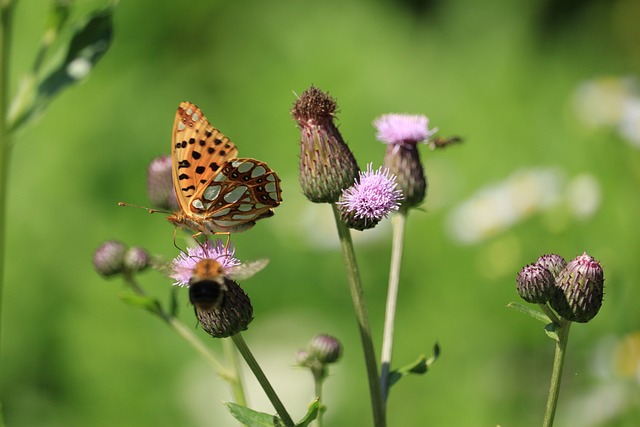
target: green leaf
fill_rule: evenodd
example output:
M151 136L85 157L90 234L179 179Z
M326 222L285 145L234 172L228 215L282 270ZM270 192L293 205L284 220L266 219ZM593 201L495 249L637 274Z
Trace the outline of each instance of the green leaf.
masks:
M146 309L155 313L160 312L161 306L158 300L152 297L144 296L139 295L130 291L124 291L119 294L120 299L124 302L130 305Z
M389 387L398 382L401 378L410 374L416 374L421 375L427 372L433 363L439 358L440 350L438 343L434 343L433 354L428 360L425 355L421 355L417 360L412 363L390 372L389 377Z
M523 305L517 303L511 302L507 306L530 316L535 319L547 324L551 322L551 320L546 314L539 311Z
M107 9L95 12L89 16L86 22L75 29L69 42L66 56L57 63L51 66L52 70L46 77L39 79L34 99L22 102L23 107L17 107L18 111L10 124L12 131L31 120L48 106L49 102L64 89L71 85L84 79L107 51L111 44L113 33L113 8ZM60 21L51 25L62 25L67 18L63 15L68 12L62 5L57 12L60 16L54 18ZM30 90L24 89L23 97L28 96Z
M558 330L558 325L554 323L548 323L545 327L545 333L552 339L558 342L559 342L559 338L557 330Z
M296 427L305 427L307 426L316 419L321 409L319 399L315 399L309 406L307 412L303 418L296 424Z
M280 427L282 424L277 416L256 411L251 409L231 402L225 402L225 405L233 417L241 423L250 427Z

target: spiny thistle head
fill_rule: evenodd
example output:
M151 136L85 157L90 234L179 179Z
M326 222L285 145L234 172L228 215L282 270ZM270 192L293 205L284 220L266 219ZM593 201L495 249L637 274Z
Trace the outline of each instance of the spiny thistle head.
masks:
M173 183L172 172L172 161L171 156L166 155L155 158L149 165L147 173L147 194L149 199L153 206L163 209L174 211L178 209L179 207Z
M560 272L567 264L566 260L561 256L557 254L548 254L540 256L537 260L537 264L542 266L551 272L554 277L557 277Z
M329 95L312 86L296 100L292 112L293 117L297 122L301 132L300 171L300 183L304 194L310 201L318 203L333 203L337 202L343 189L349 187L357 177L359 169L355 159L334 123L336 103Z
M397 182L404 196L400 209L405 210L419 205L425 199L427 188L427 181L420 158L417 143L426 142L435 131L428 131L428 117L421 115L395 114L386 114L376 119L373 124L377 131L376 138L387 145L384 161L384 167L397 177Z
M360 178L350 187L344 190L337 204L342 222L351 228L359 230L363 230L375 227L378 223L390 213L398 210L403 194L397 187L395 176L389 174L388 170L381 167L374 172L370 163L365 172L360 172Z
M576 322L585 323L592 319L598 312L602 304L604 292L604 273L600 263L585 252L568 263L557 276L556 281L557 290L549 302L551 306L559 315L568 320Z
M546 303L555 294L555 282L553 274L546 268L539 264L532 264L524 267L519 273L516 280L516 289L521 298L528 302L542 304Z

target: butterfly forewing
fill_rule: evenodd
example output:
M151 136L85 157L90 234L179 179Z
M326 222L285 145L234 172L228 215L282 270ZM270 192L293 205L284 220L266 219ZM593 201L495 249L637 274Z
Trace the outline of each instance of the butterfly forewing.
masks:
M174 122L172 147L173 169L173 178L174 186L182 211L187 212L189 208L189 201L196 191L210 180L228 160L237 157L237 150L234 144L218 130L211 125L198 107L188 102L182 102L179 107Z
M238 159L236 146L219 131L210 124L199 108L189 102L184 102L179 105L174 124L172 147L173 171L173 179L181 210L167 219L178 225L190 228L200 233L211 234L219 232L238 232L252 227L256 221L273 215L271 208L277 207L281 201L280 179L265 163L249 158Z

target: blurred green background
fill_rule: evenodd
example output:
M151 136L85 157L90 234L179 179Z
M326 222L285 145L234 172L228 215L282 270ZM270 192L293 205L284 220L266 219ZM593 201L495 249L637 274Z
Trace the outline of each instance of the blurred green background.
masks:
M294 354L317 332L331 333L343 340L345 355L326 382L326 425L371 426L371 416L363 359L330 208L306 202L298 187L298 132L288 113L298 94L313 84L338 98L340 129L361 165L381 163L385 146L375 141L372 119L386 112L425 113L442 136L461 135L465 143L435 152L422 151L430 186L424 209L410 214L401 280L394 363L407 364L439 342L443 355L426 376L406 378L392 390L388 410L389 426L537 426L542 422L554 347L538 322L505 307L517 299L515 277L520 268L544 253L557 252L569 260L585 251L601 261L606 276L605 303L592 323L572 327L556 426L636 426L639 417L640 243L640 151L632 136L618 131L634 99L634 79L640 72L640 1L576 1L494 0L476 3L464 1L249 1L121 2L116 9L114 44L86 81L64 92L37 122L16 134L9 177L7 256L2 316L1 391L7 426L236 426L220 401L232 400L228 388L190 347L155 317L120 302L121 280L104 280L92 270L92 252L106 239L116 238L169 259L177 254L171 225L159 214L115 206L119 200L146 205L146 168L151 158L168 153L174 113L180 100L192 101L239 146L240 155L266 161L282 178L284 201L273 218L232 239L242 260L268 257L272 262L261 274L242 283L253 302L255 319L244 336L295 419L303 414L314 393L310 374L294 367ZM354 234L377 350L380 346L390 247L389 223L373 231ZM31 65L44 26L48 1L24 1L16 9L11 83L14 92L21 74ZM154 271L140 277L145 290L167 301L171 281ZM180 317L214 349L221 347L198 328L184 289L180 292ZM249 373L245 374L252 406L269 413L273 411ZM78 0L75 19L105 3Z

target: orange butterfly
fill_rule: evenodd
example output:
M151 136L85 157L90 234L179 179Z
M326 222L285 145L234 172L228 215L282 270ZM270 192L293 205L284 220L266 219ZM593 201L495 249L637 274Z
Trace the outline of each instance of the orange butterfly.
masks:
M200 234L220 234L244 231L254 226L257 220L273 216L273 209L282 202L281 196L280 179L265 163L251 158L237 158L237 147L217 129L211 125L198 107L188 102L182 102L178 108L173 127L172 150L172 172L174 186L180 209L166 219L181 228L189 228Z

